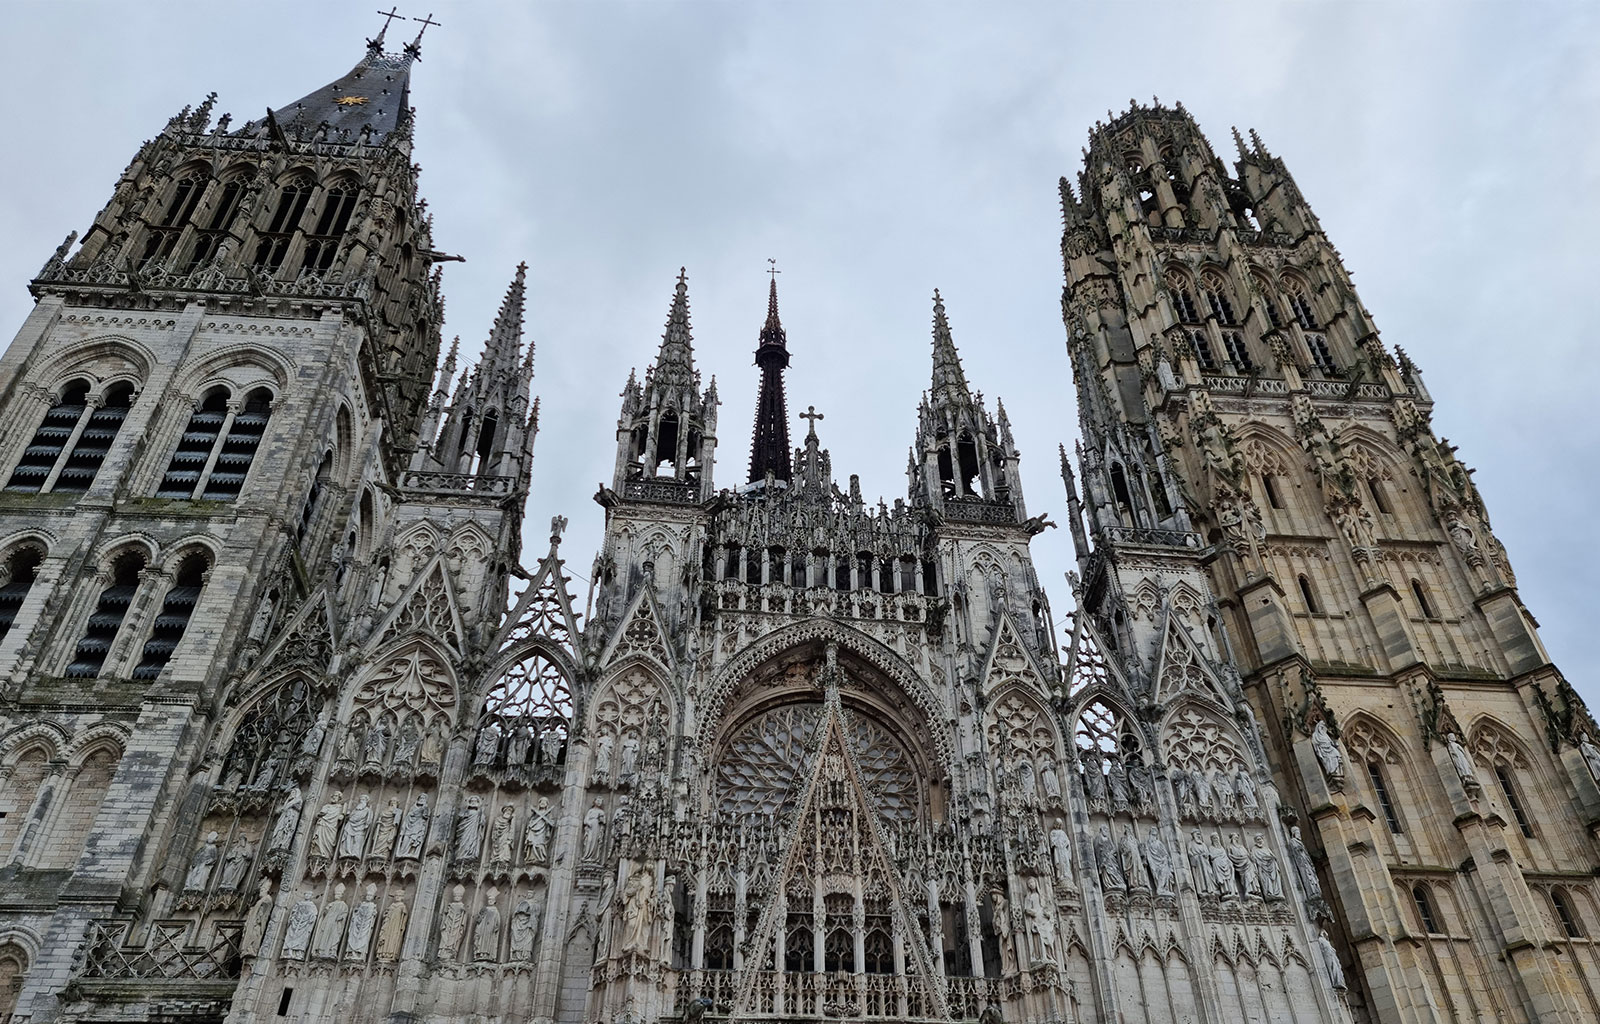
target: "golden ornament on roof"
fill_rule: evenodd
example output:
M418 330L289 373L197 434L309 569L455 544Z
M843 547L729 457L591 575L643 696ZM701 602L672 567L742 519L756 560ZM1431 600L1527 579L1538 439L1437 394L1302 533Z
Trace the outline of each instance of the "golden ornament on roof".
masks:
M346 107L362 105L368 103L368 98L364 96L349 95L336 98L336 104Z

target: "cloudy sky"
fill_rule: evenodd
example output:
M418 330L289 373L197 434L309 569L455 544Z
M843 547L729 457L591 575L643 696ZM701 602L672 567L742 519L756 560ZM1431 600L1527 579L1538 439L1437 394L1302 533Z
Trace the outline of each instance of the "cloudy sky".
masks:
M564 552L585 579L603 520L590 496L611 471L617 396L631 366L644 367L657 347L678 267L687 266L699 368L722 390L720 484L742 482L757 378L751 357L764 312L767 258L775 258L792 357L790 410L816 404L838 474L859 473L868 495L901 496L917 398L929 378L930 293L941 288L972 384L1006 401L1021 449L1029 510L1063 516L1055 447L1076 432L1061 316L1057 177L1075 175L1088 127L1132 98L1182 100L1221 150L1232 126L1254 127L1289 166L1348 265L1388 344L1403 346L1422 367L1438 405L1434 421L1472 466L1554 658L1589 699L1600 698L1600 633L1591 622L1597 577L1593 322L1600 201L1600 6L1578 3L925 4L849 3L429 3L437 21L412 80L422 178L441 248L467 257L446 270L449 333L478 348L517 261L529 261L529 333L538 345L536 391L544 398L524 561L538 557L551 514L572 518ZM67 231L87 225L136 147L179 108L213 90L240 121L343 75L378 26L374 3L142 4L37 1L9 3L0 44L0 239L0 331L10 337L31 306L24 285ZM1035 558L1061 616L1071 542L1063 529L1036 540Z

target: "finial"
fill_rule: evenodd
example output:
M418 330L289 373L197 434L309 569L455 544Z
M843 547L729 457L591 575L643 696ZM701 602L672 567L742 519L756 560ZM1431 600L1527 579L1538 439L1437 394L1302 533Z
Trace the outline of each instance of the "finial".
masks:
M432 11L426 17L421 19L414 18L410 19L422 23L422 27L415 39L404 47L404 52L415 60L421 60L421 42L426 29L431 26L441 25L442 24L432 20Z
M825 415L815 411L814 405L808 407L807 412L799 414L798 418L804 418L810 421L807 438L807 441L816 439L815 422L825 418Z
M370 53L376 55L382 53L382 48L387 30L393 20L404 17L397 14L397 7L392 7L390 12L376 11L384 19L384 23L376 37L367 40L367 46Z

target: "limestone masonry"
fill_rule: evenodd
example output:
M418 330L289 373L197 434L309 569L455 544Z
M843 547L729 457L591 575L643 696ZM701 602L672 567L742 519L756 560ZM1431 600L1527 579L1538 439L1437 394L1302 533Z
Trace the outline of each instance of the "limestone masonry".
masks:
M855 477L837 480L814 414L789 415L782 377L790 357L774 282L756 352L761 387L747 473L718 485L718 396L695 369L686 274L677 277L655 361L624 387L591 594L574 595L554 520L547 551L519 546L538 418L518 267L479 362L441 354L440 260L416 185L408 86L419 42L389 53L380 34L350 73L257 121L213 118L213 99L177 115L136 154L81 242L70 236L30 284L38 303L0 360L0 1016L14 1022L1102 1022L1575 1022L1599 1019L1599 730L1543 649L1469 472L1430 427L1431 397L1404 352L1386 347L1285 165L1252 136L1225 165L1182 107L1137 106L1092 130L1083 171L1062 183L1065 327L1084 444L1060 461L1077 561L1064 621L1036 579L1028 544L1053 522L1029 513L1008 416L970 388L940 295L933 295L931 383L905 430L913 445L905 498L869 505Z

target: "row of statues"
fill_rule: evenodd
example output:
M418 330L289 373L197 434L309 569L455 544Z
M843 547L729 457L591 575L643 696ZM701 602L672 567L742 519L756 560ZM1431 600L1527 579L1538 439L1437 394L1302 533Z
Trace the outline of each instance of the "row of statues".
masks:
M480 728L475 739L472 758L474 768L529 766L533 765L554 766L564 762L566 724L563 720L542 728L524 719L505 722L491 716Z
M1081 757L1084 790L1091 813L1130 814L1157 815L1158 809L1153 773L1137 755L1129 757L1125 763L1123 758L1089 749Z
M238 892L242 886L255 852L254 844L248 835L241 833L234 837L224 854L219 846L219 833L211 830L191 858L182 890L187 893L203 893L210 888L215 876L218 892ZM218 873L219 862L222 868Z
M502 804L487 830L487 848L489 864L507 868L515 862L520 847L521 863L532 866L548 864L555 825L554 814L548 797L541 797L518 833L515 804ZM481 864L485 851L486 815L483 799L475 794L469 796L456 817L453 828L454 852L452 863L458 867Z
M499 891L492 886L484 892L484 905L473 915L464 902L465 886L457 884L452 891L452 901L441 911L437 955L439 962L450 963L467 960L475 963L502 961L502 912L498 904ZM508 959L514 962L525 962L532 959L543 914L542 900L534 894L525 894L514 903L510 915L506 946ZM464 946L470 930L470 943Z
M346 886L340 883L335 885L330 899L320 907L312 889L303 889L297 902L291 907L280 951L283 959L335 961L364 964L374 953L378 962L395 962L400 956L409 909L403 895L391 895L380 919L376 884L366 885L363 899L352 908L345 900ZM271 899L268 882L263 881L259 899L247 918L242 945L245 955L258 953L265 926L263 908L270 913Z
M1257 783L1250 771L1241 763L1231 770L1213 767L1208 770L1203 767L1188 770L1174 765L1169 772L1180 813L1186 820L1201 820L1247 822L1262 821L1264 812Z

